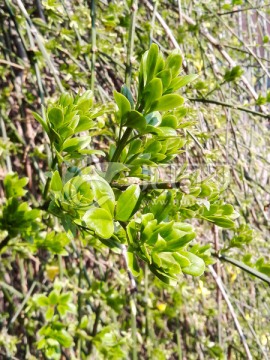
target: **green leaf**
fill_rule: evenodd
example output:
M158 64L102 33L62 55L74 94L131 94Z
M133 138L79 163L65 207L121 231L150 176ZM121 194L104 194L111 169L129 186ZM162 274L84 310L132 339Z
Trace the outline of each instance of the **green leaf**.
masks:
M45 120L37 113L33 111L32 112L32 113L34 117L41 125L46 132L48 135L49 133L49 128L47 123L46 120Z
M151 109L151 111L155 111L153 110L160 111L168 111L183 105L184 101L184 98L177 94L169 94L161 97L159 100L152 104Z
M62 110L59 108L55 107L51 109L48 114L48 118L50 122L54 127L56 129L58 129L62 124L64 120L64 118Z
M174 115L167 115L162 118L162 121L160 125L162 127L169 127L175 129L176 129L178 124L177 119Z
M239 65L238 65L234 67L230 70L227 70L224 76L224 80L227 82L231 82L236 80L236 79L241 77L244 71L243 70Z
M83 217L83 219L88 227L93 230L94 230L97 235L104 239L108 239L113 235L114 231L114 225L112 215L106 210L102 208L93 208L89 210L88 210Z
M44 295L39 295L36 299L36 301L37 305L42 307L47 306L49 306L50 303L48 297Z
M171 88L174 92L175 91L186 85L190 83L199 77L198 76L197 74L188 74L190 75L186 75L179 77L175 78L171 83L170 86L170 90Z
M171 71L168 69L164 69L166 70L163 70L157 74L156 75L157 78L161 79L162 82L163 92L168 88L171 82L172 78Z
M114 94L114 98L118 107L118 110L117 115L120 121L120 122L124 123L125 119L126 119L127 115L131 110L131 105L129 101L125 96L120 93L116 91L114 91L113 96Z
M18 175L19 174L16 173L12 174L8 174L5 176L4 183L6 198L16 197L20 197L25 195L28 191L23 189L27 184L29 180L25 177L19 179Z
M116 209L116 219L122 221L127 221L130 217L138 201L140 194L140 188L139 186L134 184L134 185L129 186L120 196L117 202Z
M72 104L73 102L73 96L71 94L67 93L63 93L63 95L62 93L59 100L59 104L63 106L64 107L66 107Z
M121 93L127 98L130 103L132 109L134 109L134 103L132 94L130 90L127 86L128 85L123 85L121 89Z
M182 268L182 271L187 274L194 276L200 276L204 273L205 269L205 264L203 260L199 257L192 253L185 251L179 251L178 253L186 258L190 261L190 265Z
M265 274L270 277L270 264L264 264L260 266L259 265L258 269L261 273Z
M86 131L94 127L95 125L94 121L90 118L87 116L81 116L79 120L78 124L75 129L74 132L74 133L83 132L81 131Z
M56 305L58 302L59 295L55 292L57 291L52 291L49 295L49 301L51 305Z
M89 136L84 136L82 137L76 137L69 139L68 139L63 143L62 150L66 152L71 152L83 149L88 146L91 141L91 137Z
M121 163L116 163L117 162L113 163L109 163L109 165L107 169L106 176L106 181L111 182L115 176L121 174L121 172L126 171L130 170L129 169L127 166Z
M54 315L54 307L50 306L47 310L45 314L45 319L48 321L52 320L52 319Z
M140 269L136 258L133 252L129 249L127 251L127 264L130 271L131 271L132 275L136 277L139 276L140 272Z
M65 304L66 305L71 299L71 293L64 293L60 295L59 300L59 304L63 304L61 305Z
M235 222L232 220L224 217L214 216L208 216L204 218L209 221L214 223L214 224L223 228L233 228L235 226Z
M147 83L152 80L152 79L154 75L158 57L159 51L159 49L157 45L156 44L152 44L148 52L146 62L146 63Z
M132 110L128 115L127 120L124 125L128 127L133 128L139 130L143 130L145 129L147 124L146 121L146 120L142 114L135 110Z
M128 153L128 156L132 156L131 155L139 153L141 149L143 143L142 140L138 139L134 139L136 140L131 141Z
M93 104L93 94L91 90L87 90L81 95L78 94L75 99L74 103L76 104L76 109L77 109L84 113L90 110Z
M176 77L179 73L181 69L182 63L182 58L180 54L175 51L168 56L165 65L166 68L171 70L172 76L172 78Z
M144 109L146 113L149 109L151 104L161 98L163 92L163 88L161 79L155 78L148 83L144 90L143 94L144 104Z
M53 173L52 177L50 187L52 191L62 191L63 187L62 180L58 171L57 170Z
M191 263L189 259L185 256L184 256L178 252L174 252L172 255L176 261L177 261L181 268L186 267L191 265Z
M154 274L164 283L172 286L176 286L177 283L176 278L169 275L168 275L161 270L156 268L154 265L150 265L149 263L149 268L153 274Z
M114 193L108 182L98 175L96 174L95 174L91 176L85 175L83 176L84 180L88 182L91 187L93 191L95 200L98 202L99 206L107 210L113 215L114 211L115 202L115 198Z
M226 204L221 207L222 213L224 215L232 215L234 212L234 207L230 204Z
M73 339L69 333L63 329L60 330L62 331L59 331L55 332L54 337L63 347L67 348L71 346L73 341Z

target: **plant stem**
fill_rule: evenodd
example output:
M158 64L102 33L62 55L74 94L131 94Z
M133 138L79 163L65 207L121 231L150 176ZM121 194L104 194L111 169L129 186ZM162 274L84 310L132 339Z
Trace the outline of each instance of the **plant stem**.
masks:
M136 360L138 359L137 348L137 334L136 315L136 306L134 294L132 294L130 300L131 319L132 333L132 338L133 342L132 351L132 360Z
M42 38L41 36L32 22L32 21L22 1L21 0L17 0L18 7L20 8L22 14L29 25L31 32L34 37L39 48L43 56L47 63L49 68L52 73L59 88L59 89L62 93L64 92L64 88L58 75L58 72L55 67L47 51ZM6 4L7 2L10 6L10 0L6 0Z
M256 277L270 285L270 277L254 269L239 261L226 256L222 254L213 254L213 256L217 257L219 260L224 261L225 261L234 265L248 273Z
M171 189L179 189L179 188L181 185L181 181L177 181L179 182L170 182L150 183L146 183L138 184L140 187L141 191L159 190L162 189L166 190L166 189L170 190ZM122 191L127 189L130 185L131 184L122 184L112 183L112 187L122 190Z
M11 320L10 324L14 323L17 318L21 312L23 308L31 296L37 283L35 282L37 281L34 281L31 287L25 297L23 301L19 307L17 311Z
M95 0L91 0L91 30L92 50L91 69L91 89L94 94L95 75L95 71L96 53L97 50L96 45L96 7Z
M180 325L178 320L178 325L176 330L177 346L177 350L178 360L182 360L183 359L182 355L181 342L181 336L179 327Z
M121 153L125 147L129 137L132 131L132 129L131 128L127 128L124 133L123 136L119 142L114 154L112 158L111 162L117 162L121 154Z
M132 60L134 45L135 32L136 20L136 16L138 4L138 0L133 0L131 6L131 10L130 23L128 41L127 59L125 77L125 82L128 87L130 87L131 83L132 64Z
M252 356L250 352L250 350L246 341L246 338L244 334L235 312L232 304L227 294L222 281L215 271L212 266L209 266L210 271L216 282L228 307L232 317L235 324L235 326L239 334L240 340L242 341L247 357L248 360L252 360Z
M235 105L220 101L216 100L212 100L203 98L190 98L187 100L194 102L208 103L213 104L220 105L226 107L231 108L242 111L248 113L258 116L268 119L270 119L270 114L266 114L248 109L245 108L240 106Z
M0 243L0 253L1 251L4 247L8 245L8 243L11 239L9 235L7 235Z

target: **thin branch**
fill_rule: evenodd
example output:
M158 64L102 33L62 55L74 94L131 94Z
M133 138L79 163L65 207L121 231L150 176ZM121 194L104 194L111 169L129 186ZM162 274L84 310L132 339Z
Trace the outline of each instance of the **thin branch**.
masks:
M254 7L245 8L241 9L233 10L226 12L221 13L217 13L218 16L229 15L241 12L245 12L245 11L261 9L265 7L269 7L270 5L270 3L268 3L268 4L256 6Z
M128 87L130 87L131 83L132 65L132 60L134 49L135 30L136 24L136 17L138 5L138 0L133 0L131 5L131 9L129 33L128 43L127 56L126 70L125 77L125 81Z
M36 285L37 284L36 281L34 281L31 287L25 297L23 301L19 307L17 311L11 320L10 324L14 323L17 318L21 312L23 308L29 299L32 294L32 292L33 292Z
M95 70L96 54L97 50L96 45L96 5L95 0L91 0L91 32L92 50L91 69L91 88L92 92L94 92L95 78Z
M234 322L240 338L243 344L247 357L248 360L252 360L253 359L251 353L241 326L238 320L237 316L235 312L232 304L227 294L222 281L220 277L219 278L217 274L212 266L209 266L210 271L216 282L228 307Z
M230 263L235 266L248 273L265 282L270 286L270 277L258 271L239 261L231 258L225 255L221 254L213 254L213 256L214 256L220 260L223 261Z
M170 182L150 183L144 183L138 184L142 192L143 191L157 190L164 189L169 189L167 190L175 189L179 189L181 185L181 181L177 181L179 182ZM112 187L123 191L124 190L125 190L132 184L124 184L112 183L111 185Z
M0 64L4 64L9 66L12 67L22 70L23 70L26 68L22 66L12 62L2 59L0 59Z
M58 75L58 72L55 67L44 45L42 36L40 34L34 25L24 5L21 0L17 0L17 3L21 11L21 12L28 24L32 34L35 39L38 46L47 63L50 70L54 76L55 79L60 91L63 93L64 92L64 88ZM10 0L6 0L6 2L10 4Z
M219 105L230 108L242 111L248 113L258 116L268 119L270 119L270 114L266 114L248 109L247 109L244 107L239 106L216 100L212 100L203 98L188 98L189 101L196 102L206 103Z

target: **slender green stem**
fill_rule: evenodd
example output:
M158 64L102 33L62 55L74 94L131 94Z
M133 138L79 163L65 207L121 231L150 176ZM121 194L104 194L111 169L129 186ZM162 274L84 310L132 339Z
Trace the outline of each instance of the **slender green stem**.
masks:
M124 133L123 136L120 141L116 149L111 161L113 162L117 162L122 152L125 147L129 137L132 131L132 129L131 128L127 128Z
M4 139L5 140L7 141L8 139L6 131L5 123L0 113L0 122L2 135ZM6 159L6 164L8 172L12 172L12 166L11 159L8 153L7 152Z
M62 262L63 258L62 255L58 255L59 272L59 277L62 282L63 279L63 266Z
M156 0L155 3L152 17L150 31L150 45L152 44L154 31L155 24L156 14L158 6L158 0Z
M24 297L22 293L17 290L13 287L9 285L2 281L0 281L0 287L3 289L7 290L16 296L20 298L23 298Z
M31 287L25 297L23 301L19 307L17 311L11 320L10 324L14 323L17 318L21 312L23 308L31 296L37 283L35 282L37 281L34 281Z
M138 5L138 0L133 0L131 6L131 11L130 22L129 33L128 42L127 59L126 68L125 79L125 83L126 83L129 88L131 83L132 65L132 59L134 47L135 30L136 22L136 16Z
M254 276L270 285L270 277L258 271L239 261L226 256L227 255L219 254L212 254L220 260L223 261L225 261L232 264L232 265L236 266L249 274Z
M137 309L136 311L135 297L132 295L131 294L130 303L131 317L132 335L133 344L132 347L132 360L136 360L138 359L137 348L137 330L136 319L136 315Z
M47 178L47 179L44 190L43 195L43 199L47 200L47 196L49 191L51 180L51 178ZM57 157L56 154L52 162L51 169L52 170L54 170L58 160L57 161Z
M177 350L178 360L182 360L182 354L181 341L180 326L180 325L178 320L178 325L176 330L177 346Z
M94 92L95 78L95 72L96 52L97 50L96 45L96 5L95 0L91 0L91 30L92 50L91 69L91 88L92 92Z
M34 25L22 1L21 0L17 0L17 3L23 16L27 22L31 31L42 54L47 63L49 68L52 73L59 88L59 89L62 93L64 92L64 88L58 75L58 72L55 67L44 45L44 42L41 36ZM7 2L10 6L10 0L6 0L6 4Z

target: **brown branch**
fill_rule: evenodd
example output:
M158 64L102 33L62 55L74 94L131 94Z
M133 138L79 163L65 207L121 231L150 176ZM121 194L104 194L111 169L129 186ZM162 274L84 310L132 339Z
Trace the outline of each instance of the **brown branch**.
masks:
M207 103L214 104L230 108L238 110L258 116L268 119L270 119L270 114L267 114L263 113L248 109L247 108L235 105L220 101L216 100L207 99L203 98L188 98L189 101L196 102Z

